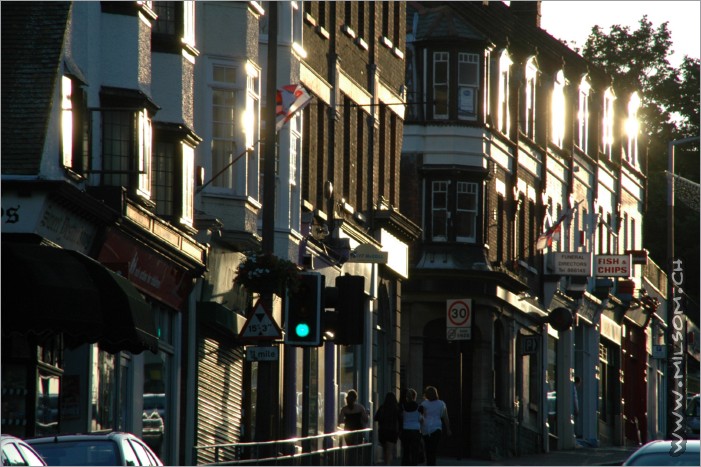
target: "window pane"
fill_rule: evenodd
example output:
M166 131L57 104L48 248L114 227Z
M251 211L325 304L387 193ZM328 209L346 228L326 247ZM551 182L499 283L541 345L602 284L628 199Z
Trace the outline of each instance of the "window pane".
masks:
M456 239L464 241L474 241L476 237L477 194L477 184L465 182L457 182L455 227L456 231Z
M133 113L125 111L105 111L103 114L103 172L103 183L112 186L129 186L128 172L130 168L131 147L132 141Z
M448 218L447 207L447 195L448 183L445 181L434 181L432 185L432 235L434 240L447 240L447 222Z
M440 116L444 117L448 115L448 101L449 97L448 86L448 76L449 72L448 59L448 52L436 52L434 55L434 74L433 78L434 84L434 116Z
M156 205L156 213L163 216L170 216L174 214L173 208L173 204L174 170L176 155L176 147L174 143L168 142L157 142L155 146L154 155L153 180L153 194Z

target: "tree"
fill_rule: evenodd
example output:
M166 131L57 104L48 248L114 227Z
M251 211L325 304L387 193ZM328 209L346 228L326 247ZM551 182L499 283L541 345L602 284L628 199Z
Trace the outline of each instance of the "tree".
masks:
M647 206L643 226L644 243L654 261L666 270L666 192L667 146L670 141L693 136L699 136L699 113L700 89L699 82L700 62L698 58L685 57L679 68L672 66L669 61L673 46L667 21L655 29L645 14L640 21L638 29L632 31L628 26L613 25L607 35L599 26L593 27L583 49L583 57L613 76L613 86L616 93L625 94L637 90L641 98L640 122L642 134L647 142L647 165L648 187ZM699 212L676 200L675 209L675 256L685 259L686 284L685 289L692 299L699 303L699 221ZM699 179L699 145L698 143L675 147L675 173L697 183Z

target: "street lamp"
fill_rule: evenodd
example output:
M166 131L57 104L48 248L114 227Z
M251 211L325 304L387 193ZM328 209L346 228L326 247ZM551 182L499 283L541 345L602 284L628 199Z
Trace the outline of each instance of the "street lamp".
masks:
M668 400L666 439L679 440L684 436L684 425L676 422L684 419L686 404L686 373L685 348L686 330L684 312L681 299L684 274L682 262L675 260L674 243L674 189L675 185L674 170L674 154L675 146L700 140L697 136L670 141L668 145L667 204L667 337L667 402ZM679 293L679 297L675 297L675 293Z

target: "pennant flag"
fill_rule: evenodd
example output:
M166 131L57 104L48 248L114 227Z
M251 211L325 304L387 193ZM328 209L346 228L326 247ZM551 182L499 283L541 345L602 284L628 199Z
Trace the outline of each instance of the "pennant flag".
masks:
M295 85L291 84L278 89L276 95L276 133L293 117L295 113L304 108L310 102L312 98L303 86L299 84Z
M536 242L536 250L542 250L547 247L551 247L553 240L558 241L560 240L561 227L563 222L576 210L581 201L577 201L573 207L562 213L557 222L545 230L538 238ZM546 216L547 219L550 216Z

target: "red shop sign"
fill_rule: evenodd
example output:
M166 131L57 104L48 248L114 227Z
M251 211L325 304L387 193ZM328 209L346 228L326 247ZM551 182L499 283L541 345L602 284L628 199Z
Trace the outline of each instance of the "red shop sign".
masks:
M190 272L177 266L137 243L110 230L107 233L105 241L101 248L98 259L102 264L126 277L139 289L176 309L181 310L193 286L192 276Z

